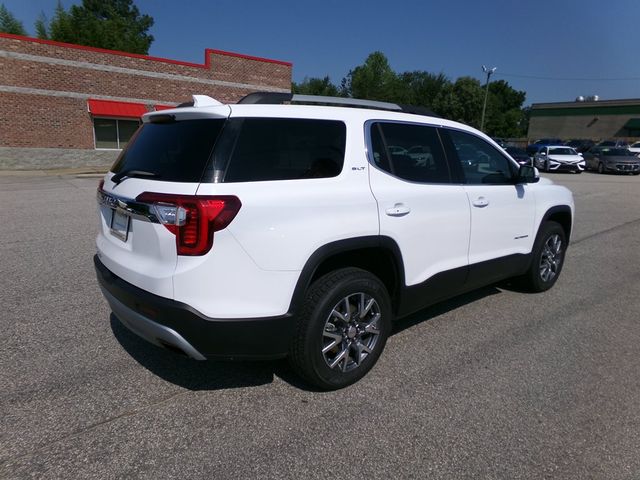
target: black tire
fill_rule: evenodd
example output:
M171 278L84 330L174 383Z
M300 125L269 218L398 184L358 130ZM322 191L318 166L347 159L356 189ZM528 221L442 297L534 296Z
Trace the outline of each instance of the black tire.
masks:
M375 364L383 350L391 330L391 302L385 286L377 277L366 271L356 268L345 268L328 273L317 280L309 288L291 347L289 357L291 365L298 374L311 384L324 390L333 390L345 387L361 379ZM365 311L365 316L357 315L361 311ZM361 308L364 302L369 308ZM337 361L333 368L329 365ZM366 323L368 331L363 329Z
M545 165L544 169L546 173L550 172L550 168L549 163L548 161L545 161Z
M602 174L606 172L605 171L604 168L603 163L600 162L598 165L598 170L597 168L598 173Z
M521 279L524 287L530 291L535 292L542 292L551 288L557 280L561 272L563 266L567 244L565 233L561 225L553 221L549 221L541 225L533 247L531 263L529 269Z

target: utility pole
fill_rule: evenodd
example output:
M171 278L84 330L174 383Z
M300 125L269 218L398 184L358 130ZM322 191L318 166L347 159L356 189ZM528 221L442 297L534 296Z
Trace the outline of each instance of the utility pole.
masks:
M488 68L484 64L482 67L483 72L487 75L486 81L485 92L483 107L481 121L480 130L483 131L485 116L486 108L488 93L488 89L490 80L490 76L496 71L497 67Z

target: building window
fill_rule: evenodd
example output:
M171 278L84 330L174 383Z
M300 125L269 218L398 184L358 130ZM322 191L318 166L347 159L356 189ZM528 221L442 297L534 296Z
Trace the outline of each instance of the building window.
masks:
M98 149L123 149L127 144L139 126L139 121L135 120L128 120L105 118L97 118L93 118L95 137L95 147Z

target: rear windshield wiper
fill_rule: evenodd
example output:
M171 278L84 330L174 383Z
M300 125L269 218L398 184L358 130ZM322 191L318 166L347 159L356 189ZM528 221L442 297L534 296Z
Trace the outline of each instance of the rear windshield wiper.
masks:
M147 171L131 169L132 170L125 170L114 175L111 179L114 183L118 184L122 181L127 178L157 178L161 176L157 173Z

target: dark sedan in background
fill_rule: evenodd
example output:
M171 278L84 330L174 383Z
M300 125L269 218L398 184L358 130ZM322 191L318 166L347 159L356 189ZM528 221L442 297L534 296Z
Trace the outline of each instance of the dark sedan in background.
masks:
M573 139L564 143L564 145L569 146L575 149L579 153L583 153L587 151L595 145L595 141L588 139Z
M515 160L521 165L531 165L532 163L530 157L524 149L518 147L512 146L503 147L507 153Z
M596 170L600 173L605 173L610 172L636 175L640 174L640 159L632 153L626 148L621 148L601 146L595 146L583 155L586 161L586 168L589 170Z

